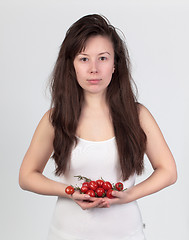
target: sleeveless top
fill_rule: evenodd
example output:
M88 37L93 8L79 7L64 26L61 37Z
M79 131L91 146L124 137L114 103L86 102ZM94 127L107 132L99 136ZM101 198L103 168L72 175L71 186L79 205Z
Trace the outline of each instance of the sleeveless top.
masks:
M125 204L119 204L110 206L110 208L94 208L86 210L81 209L81 207L72 200L67 198L58 197L51 223L48 236L48 240L145 240L141 215L136 201ZM129 179L123 182L121 179L121 170L119 162L116 140L115 137L105 141L98 141L100 142L84 140L78 137L78 143L76 147L72 149L70 165L69 171L60 178L60 181L68 185L81 186L83 183L73 176L81 175L89 178L95 180L102 178L106 181L113 183L120 181L124 183L124 188L131 188L135 183L136 174L132 175Z

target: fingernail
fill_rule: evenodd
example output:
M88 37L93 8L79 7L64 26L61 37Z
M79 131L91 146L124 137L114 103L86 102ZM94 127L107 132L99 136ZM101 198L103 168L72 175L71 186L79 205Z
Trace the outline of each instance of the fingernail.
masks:
M90 196L88 195L83 196L86 198L90 198Z

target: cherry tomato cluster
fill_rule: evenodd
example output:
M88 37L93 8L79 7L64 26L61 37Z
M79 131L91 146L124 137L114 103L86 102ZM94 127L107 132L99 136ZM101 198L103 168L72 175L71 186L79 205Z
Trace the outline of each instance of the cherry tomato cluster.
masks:
M81 187L77 187L69 186L65 189L65 192L68 194L73 194L75 190L79 190L81 194L87 194L91 196L92 197L104 197L113 198L112 193L113 190L119 191L123 191L127 189L123 189L123 184L120 182L115 183L117 184L112 184L108 181L104 181L103 179L99 179L95 181L92 180L86 177L80 176L80 175L78 176L74 176L76 177L80 180L84 180Z

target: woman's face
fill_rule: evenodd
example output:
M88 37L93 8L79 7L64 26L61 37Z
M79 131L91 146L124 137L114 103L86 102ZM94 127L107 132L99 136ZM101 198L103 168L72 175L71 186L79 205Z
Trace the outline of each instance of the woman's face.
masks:
M91 94L100 93L105 93L108 86L111 80L114 69L114 51L112 42L106 37L100 35L96 35L98 36L91 37L87 40L86 45L84 50L75 56L74 62L73 62L76 74L77 80L79 84L83 89L85 93L93 93Z

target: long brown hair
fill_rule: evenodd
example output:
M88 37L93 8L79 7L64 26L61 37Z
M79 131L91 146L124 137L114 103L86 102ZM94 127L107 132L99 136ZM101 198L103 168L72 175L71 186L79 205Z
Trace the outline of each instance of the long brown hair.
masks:
M84 99L83 90L77 82L75 70L73 64L75 56L84 49L87 39L92 36L101 35L109 38L113 44L114 50L114 57L115 69L110 83L107 88L106 97L112 119L117 144L123 180L126 180L133 173L141 174L143 170L143 159L146 146L146 136L140 125L138 113L139 111L139 104L138 104L132 88L132 79L130 71L130 64L128 51L123 40L120 37L114 28L105 17L95 14L91 14L83 17L74 23L68 30L61 46L59 54L53 72L51 82L51 93L52 95L50 119L55 130L55 136L53 144L54 148L53 158L56 164L56 175L64 174L67 168L70 159L72 148L77 145L78 141L76 135L76 131Z

